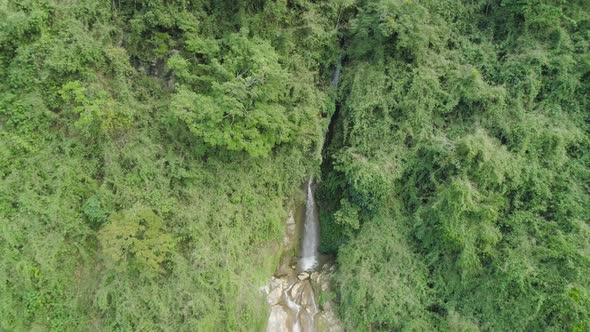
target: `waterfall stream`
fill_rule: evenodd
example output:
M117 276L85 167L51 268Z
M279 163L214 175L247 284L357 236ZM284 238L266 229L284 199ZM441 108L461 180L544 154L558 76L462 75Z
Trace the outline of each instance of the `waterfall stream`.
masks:
M267 302L270 306L269 315L266 328L266 332L312 332L316 331L344 332L331 301L324 301L320 307L316 302L316 292L330 292L330 279L336 268L333 258L319 254L320 236L320 227L318 209L314 195L316 184L311 176L305 183L305 206L300 205L291 211L286 223L286 232L283 242L285 253L289 253L299 245L298 255L284 254L271 280L260 289L266 294ZM336 90L340 81L342 66L339 57L332 76L331 86ZM331 140L330 129L334 128L338 113L338 104L335 112L331 117L325 141Z
M313 190L312 191L313 181L311 177L307 183L307 192L306 205L305 218L302 237L301 256L299 263L299 267L301 271L311 271L318 267L319 261L319 254L318 250L319 246L319 224L317 207L315 202Z
M339 332L344 332L331 300L324 300L320 305L316 304L316 295L331 291L330 281L337 268L333 257L319 254L320 236L320 227L318 209L314 195L316 185L311 176L305 184L305 206L300 205L292 207L286 223L286 229L283 245L284 252L274 274L268 284L260 288L266 295L267 302L270 307L266 330L268 332L284 331L291 332L312 332L316 331ZM335 110L331 117L325 136L324 149L333 137L331 133L337 125L339 110L339 105L335 99ZM341 56L337 59L332 75L331 88L337 91L343 69L342 64L343 60ZM322 148L322 165L331 159L325 157L325 152ZM295 257L290 254L296 248L299 241L298 255Z

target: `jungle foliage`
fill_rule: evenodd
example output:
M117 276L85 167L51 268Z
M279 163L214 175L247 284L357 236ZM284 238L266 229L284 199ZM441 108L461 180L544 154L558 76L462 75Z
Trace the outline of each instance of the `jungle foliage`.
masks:
M336 299L343 323L350 331L444 330L459 331L590 331L590 2L581 0L340 0L326 1L304 0L148 0L126 1L0 0L0 329L19 331L263 331L268 310L259 290L275 269L289 198L299 196L298 187L310 173L318 177L323 252L337 254ZM335 90L331 74L341 61L342 79Z
M258 331L265 327L267 307L258 288L266 282L275 267L288 201L308 174L317 167L330 105L326 58L335 57L335 5L307 2L241 1L94 1L29 0L25 1L0 1L0 184L0 330L103 331Z
M351 330L554 331L586 331L590 329L590 129L589 125L590 91L590 3L586 1L414 1L381 0L358 1L346 8L347 23L343 30L344 76L338 95L339 108L332 126L337 129L325 151L320 194L324 251L338 252L339 273L337 277L341 316Z

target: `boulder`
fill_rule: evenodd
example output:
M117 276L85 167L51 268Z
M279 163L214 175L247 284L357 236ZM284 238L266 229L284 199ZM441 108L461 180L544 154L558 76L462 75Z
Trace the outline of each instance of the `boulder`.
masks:
M279 303L280 302L283 291L284 290L280 287L276 287L276 288L270 290L267 296L267 303L271 305L275 305Z
M318 308L315 302L315 298L313 290L311 286L310 282L306 281L301 288L301 292L300 303L310 315L312 318L318 312Z
M289 331L288 324L289 321L292 321L292 319L289 319L289 314L282 305L272 305L271 308L266 330L268 332Z
M313 315L311 315L307 312L304 310L302 310L299 315L299 325L301 329L302 332L313 332L314 330L314 322Z
M291 288L289 292L291 299L297 302L300 298L303 283L299 282L296 282Z
M269 283L261 289L266 293L267 297L267 304L273 305L278 304L281 300L282 294L288 283L288 281L284 278L280 278L272 277Z
M308 272L301 272L297 277L298 279L302 281L305 280L309 279L310 275Z
M280 264L274 274L275 277L280 278L285 277L292 273L293 271L289 266L288 264Z

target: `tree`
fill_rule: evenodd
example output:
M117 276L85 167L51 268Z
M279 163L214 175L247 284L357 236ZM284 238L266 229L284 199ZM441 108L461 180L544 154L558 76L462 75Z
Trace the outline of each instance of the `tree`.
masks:
M165 231L162 219L158 216L149 208L139 205L137 205L130 209L118 212L109 217L107 224L102 228L99 234L99 238L103 253L109 265L116 267L126 266L135 263L139 265L141 269L148 271L157 272L163 271L161 264L164 262L174 247L174 240L171 235Z
M177 56L172 58L169 63L175 72L179 72L179 78L182 83L172 100L171 107L173 113L187 125L190 131L212 147L223 147L233 151L244 151L255 157L267 155L274 146L291 141L296 130L290 114L296 111L285 101L288 97L290 74L278 63L278 56L269 43L257 38L249 38L241 34L234 34L220 42L224 50L221 56L211 59L207 70L211 72L209 90L196 92L190 87L196 83L187 72L188 63Z

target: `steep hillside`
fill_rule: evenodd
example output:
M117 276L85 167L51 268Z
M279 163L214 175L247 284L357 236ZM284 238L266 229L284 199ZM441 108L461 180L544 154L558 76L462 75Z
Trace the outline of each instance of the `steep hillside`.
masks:
M590 329L590 9L589 1L525 0L254 0L144 0L128 1L0 0L0 331L263 331L269 311L259 287L267 282L277 264L288 202L310 176L317 182L322 252L337 256L333 294L323 292L317 303L334 302L348 331L585 331Z
M340 106L323 166L323 180L320 191L324 251L338 252L340 313L351 330L409 330L580 331L590 329L590 170L589 165L590 49L590 5L582 1L382 1L359 1L347 9L349 18L344 40L344 75L338 98Z

